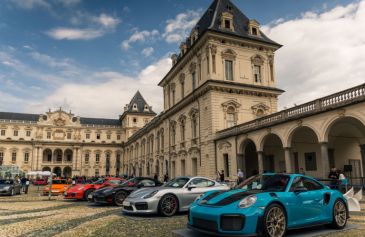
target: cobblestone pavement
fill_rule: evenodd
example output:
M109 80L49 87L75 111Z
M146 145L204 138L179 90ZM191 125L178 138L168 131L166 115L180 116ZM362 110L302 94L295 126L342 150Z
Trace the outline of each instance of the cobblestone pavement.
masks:
M64 237L90 236L147 237L153 236L156 237L177 237L172 232L173 230L185 228L186 224L186 214L181 214L177 216L169 218L165 218L156 216L147 217L126 216L120 213L120 208L105 206L95 206L86 202L76 201L66 201L59 197L53 197L49 202L48 197L40 196L41 189L38 191L36 187L31 187L30 193L26 195L7 197L0 197L0 237L24 236L35 237L47 237L51 236ZM365 212L352 216L349 223L358 225L356 229L331 234L331 237L360 236L365 236ZM365 204L362 204L364 209L365 209Z

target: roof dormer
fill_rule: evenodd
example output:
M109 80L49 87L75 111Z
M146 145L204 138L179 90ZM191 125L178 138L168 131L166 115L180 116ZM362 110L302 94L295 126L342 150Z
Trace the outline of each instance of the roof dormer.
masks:
M229 12L223 12L221 16L221 28L227 30L234 31L233 18L233 14L232 14Z
M138 108L136 103L135 103L131 106L133 106L132 109L134 111L138 111Z
M260 36L260 23L257 21L253 19L254 20L250 20L248 24L249 34L255 36Z
M198 29L196 28L194 28L191 33L190 36L190 40L192 46L198 38Z

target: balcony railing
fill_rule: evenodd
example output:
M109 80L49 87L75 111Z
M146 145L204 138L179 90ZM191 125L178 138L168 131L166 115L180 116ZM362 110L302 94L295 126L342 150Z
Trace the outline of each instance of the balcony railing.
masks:
M295 119L334 109L339 108L343 106L365 101L365 84L360 85L337 93L306 103L263 117L257 119L249 122L243 123L227 129L217 132L217 139L222 139L227 137L249 132L250 131L280 123L290 120Z

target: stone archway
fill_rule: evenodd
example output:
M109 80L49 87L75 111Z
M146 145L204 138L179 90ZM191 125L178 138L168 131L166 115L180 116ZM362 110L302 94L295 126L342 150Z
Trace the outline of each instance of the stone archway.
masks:
M324 148L325 144L319 144L319 140L316 132L312 128L305 126L300 126L292 131L292 133L290 134L288 143L291 148L293 168L294 172L300 172L301 168L308 175L315 177L327 177L329 171L328 164L328 159L324 158L326 156L327 152L326 148Z
M62 163L63 153L61 149L57 149L54 151L53 160L55 163Z
M352 184L360 184L360 177L365 177L365 125L358 119L351 117L343 117L335 120L327 127L325 135L328 142L328 152L329 166L344 171L346 176L351 178Z
M250 139L247 139L241 144L240 149L242 154L238 160L236 161L238 162L237 167L243 171L244 171L246 177L250 177L250 176L258 174L259 172L258 156L256 146L254 142Z
M67 166L65 168L64 166L63 172L63 176L67 178L72 177L72 171L71 167Z
M43 166L42 171L51 171L51 168L47 166L45 167L44 168Z
M53 173L55 173L57 177L61 177L62 173L62 169L61 168L57 166L58 167L54 167L53 169Z
M43 153L43 162L52 162L52 150L48 148L44 150Z
M263 166L264 172L288 172L286 171L285 156L282 141L278 135L271 133L264 137L262 141L263 161Z

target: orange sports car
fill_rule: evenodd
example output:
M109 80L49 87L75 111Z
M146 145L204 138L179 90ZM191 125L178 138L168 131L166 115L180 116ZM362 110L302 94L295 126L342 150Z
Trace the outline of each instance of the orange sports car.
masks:
M64 191L68 189L68 188L71 184L65 179L54 179L53 181L52 179L51 194L54 195L60 195L64 193ZM43 195L48 195L50 190L49 191L49 186L46 186L43 191Z

